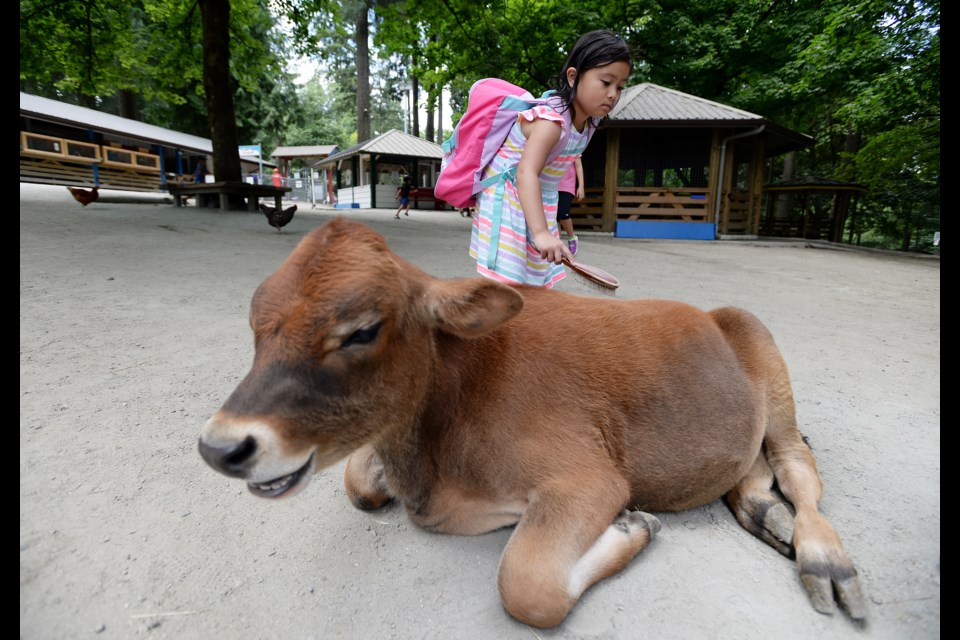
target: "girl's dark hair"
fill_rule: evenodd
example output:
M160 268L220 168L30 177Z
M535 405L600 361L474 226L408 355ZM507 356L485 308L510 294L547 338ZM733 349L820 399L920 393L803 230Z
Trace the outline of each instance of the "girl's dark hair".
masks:
M582 74L590 69L607 65L619 61L626 62L632 72L633 66L632 56L630 48L624 40L609 30L595 30L582 35L577 41L571 50L565 63L555 80L556 94L562 99L564 104L573 111L573 117L577 117L573 103ZM573 86L569 85L567 79L567 70L573 67L577 72Z

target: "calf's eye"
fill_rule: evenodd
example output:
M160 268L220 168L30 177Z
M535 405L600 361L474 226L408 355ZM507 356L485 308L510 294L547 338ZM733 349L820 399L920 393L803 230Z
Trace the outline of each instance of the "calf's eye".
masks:
M376 339L380 331L382 323L379 322L370 326L359 329L345 339L341 344L341 348L345 348L352 345L360 345L367 344Z

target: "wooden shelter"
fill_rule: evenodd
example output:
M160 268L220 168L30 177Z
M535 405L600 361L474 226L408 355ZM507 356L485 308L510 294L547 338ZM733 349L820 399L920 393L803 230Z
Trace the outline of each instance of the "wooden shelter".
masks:
M578 229L612 232L621 237L641 237L711 239L727 237L755 237L759 235L766 159L810 146L814 139L751 113L647 82L627 89L605 123L600 127L583 156L586 198L573 204L572 217Z
M297 199L302 199L315 204L333 202L335 198L332 172L327 168L322 168L318 171L314 170L323 160L338 151L338 147L334 145L308 145L304 146L277 146L271 154L285 180L285 185L290 186ZM305 178L296 170L291 167L295 163L300 163L310 174Z
M209 172L214 173L211 140L68 103L20 92L20 181L31 182L141 191L164 191L167 183L191 182L197 163L203 158ZM245 175L252 176L259 171L258 163L241 160L241 167Z
M419 198L436 202L432 195L443 153L441 145L392 129L367 141L318 161L315 166L332 169L336 186L336 207L388 207L394 206L396 190L405 175L411 175Z
M766 236L797 237L811 239L824 239L834 242L843 242L843 230L858 194L867 190L863 185L814 176L804 176L772 183L764 186L766 204L761 234Z

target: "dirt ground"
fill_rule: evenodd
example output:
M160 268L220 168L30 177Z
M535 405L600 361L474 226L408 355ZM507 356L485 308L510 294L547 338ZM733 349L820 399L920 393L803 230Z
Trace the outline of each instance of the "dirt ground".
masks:
M473 276L467 250L470 221L453 212L414 211L398 222L389 210L301 210L280 234L259 214L176 207L162 201L110 192L84 209L61 187L20 184L20 638L292 639L365 638L503 640L540 638L919 639L940 637L940 260L835 248L801 242L655 241L582 236L581 259L615 273L623 284L616 296L676 298L707 308L731 304L751 309L772 329L791 369L800 423L816 454L825 489L822 506L858 567L869 602L869 622L861 630L844 617L816 614L806 598L793 563L744 531L721 501L683 513L660 513L660 535L624 572L590 589L568 619L555 630L536 630L512 620L501 607L496 586L497 562L510 530L469 538L420 531L396 505L371 514L352 509L342 490L343 462L320 473L302 494L281 502L255 499L240 482L215 474L195 449L200 427L245 374L253 356L247 313L251 294L306 233L339 213L366 222L385 235L395 251L438 277ZM560 288L586 295L604 295L568 277Z

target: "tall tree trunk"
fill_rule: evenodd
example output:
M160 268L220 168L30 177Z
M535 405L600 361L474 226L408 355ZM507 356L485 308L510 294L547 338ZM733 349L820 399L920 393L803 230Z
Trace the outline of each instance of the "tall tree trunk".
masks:
M229 38L230 10L229 0L199 0L202 21L203 39L203 81L207 114L213 149L213 170L217 181L241 181L242 177L233 93L230 72L230 42Z
M860 150L861 144L861 134L852 131L848 131L845 136L843 149L844 153L841 157L840 162L841 175L848 178L852 169L852 157Z
M442 97L443 93L443 87L438 85L437 100L437 115L436 128L437 132L436 139L437 144L443 144L443 101Z
M782 193L776 197L776 210L774 216L775 220L785 220L788 216L788 209L789 195ZM789 152L784 157L783 171L781 176L781 180L790 180L793 176L794 167L796 152Z
M860 150L862 139L860 134L852 131L848 131L845 137L844 144L844 153L841 157L839 171L839 175L846 177L854 175L855 169L852 163L852 159L856 153ZM842 241L843 231L848 222L846 219L834 221L835 228L837 229L837 238L831 238L831 240ZM854 223L854 218L849 221L852 235L852 226ZM834 212L836 216L836 209Z
M412 81L411 101L412 109L412 132L414 136L419 137L420 135L419 110L419 79L417 76L413 76Z
M433 84L428 88L427 95L427 119L425 135L425 139L432 141L434 138L434 103L435 97L433 89Z
M420 134L419 129L419 78L415 73L411 73L411 87L410 98L412 115L412 135L418 138ZM417 52L415 49L411 57L411 70L417 67L418 57Z
M371 138L370 90L369 73L369 28L367 2L362 2L356 18L355 38L357 79L357 95L356 99L357 111L357 128L358 142L363 142Z
M118 114L122 117L139 121L140 119L137 104L137 95L129 90L120 90L117 92Z

